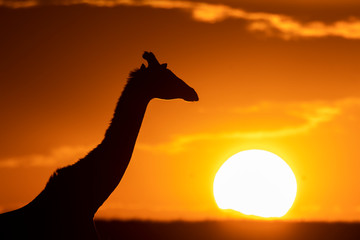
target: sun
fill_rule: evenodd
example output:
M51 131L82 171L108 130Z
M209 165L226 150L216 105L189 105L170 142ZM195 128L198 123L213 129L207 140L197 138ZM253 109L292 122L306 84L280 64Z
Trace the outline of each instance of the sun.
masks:
M222 209L231 209L242 213L246 215L252 215L262 217L281 217L285 215L291 207L295 199L297 190L297 185L295 175L287 163L278 156L270 152L262 150L247 150L238 153L229 158L220 168L216 174L213 186L213 190L216 203Z

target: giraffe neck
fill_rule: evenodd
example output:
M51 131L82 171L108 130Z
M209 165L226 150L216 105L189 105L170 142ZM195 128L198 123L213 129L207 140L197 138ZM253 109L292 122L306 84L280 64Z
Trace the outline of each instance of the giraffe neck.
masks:
M89 154L93 159L95 169L96 173L94 181L94 188L98 194L93 196L97 207L100 207L101 205L118 185L128 165L132 155L137 137L144 117L146 109L150 99L137 88L128 84L125 88L117 104L113 118L110 125L105 134L105 137L100 145L93 151L94 155Z
M55 215L63 215L65 219L69 215L81 217L92 218L98 209L116 188L126 170L133 152L134 147L145 113L148 104L151 98L146 96L139 87L132 84L127 84L117 104L113 118L102 142L86 156L74 164L70 166L57 170L50 179L45 188L32 202L28 204L29 208L34 210L41 209L44 213L57 211Z
M124 90L117 104L112 121L105 134L105 137L100 145L105 146L114 151L113 154L119 154L122 156L126 156L131 157L132 151L140 129L145 113L148 104L151 98L146 97L143 93L130 85L127 85Z

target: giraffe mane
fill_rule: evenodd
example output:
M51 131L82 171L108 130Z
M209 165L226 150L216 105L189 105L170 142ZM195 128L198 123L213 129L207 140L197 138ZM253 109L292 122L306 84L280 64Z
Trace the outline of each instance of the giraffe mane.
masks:
M126 86L134 84L134 82L137 82L137 80L142 79L144 77L145 73L144 69L137 68L132 71L131 71L127 80L127 82L124 89L126 88Z

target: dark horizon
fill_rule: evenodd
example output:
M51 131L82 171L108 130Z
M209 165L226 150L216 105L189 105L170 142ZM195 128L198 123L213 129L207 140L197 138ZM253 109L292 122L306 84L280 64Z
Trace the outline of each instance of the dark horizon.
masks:
M343 240L358 239L360 236L360 223L320 223L300 222L296 223L290 222L277 222L241 221L232 220L216 221L188 222L179 221L171 222L137 221L105 221L95 220L99 235L104 239L123 239L121 237L135 239L155 239L159 240L180 239L194 240L203 239L214 239L230 240L234 239L253 240L268 239L285 240L313 240L325 239L332 240L339 239Z

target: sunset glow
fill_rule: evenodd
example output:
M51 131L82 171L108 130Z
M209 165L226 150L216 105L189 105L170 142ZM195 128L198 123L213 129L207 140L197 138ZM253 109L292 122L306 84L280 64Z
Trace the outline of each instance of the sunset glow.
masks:
M0 0L0 212L14 210L32 201L42 190L55 170L74 163L85 156L101 142L112 118L117 101L129 77L129 73L147 63L142 57L143 51L150 51L183 81L196 90L200 100L195 103L154 99L148 104L130 163L119 185L96 213L96 218L113 219L182 220L198 220L249 219L247 215L276 216L282 221L360 221L360 154L359 150L360 122L360 0L292 0L246 0L242 1L224 0L70 0L66 1ZM254 170L253 175L235 174L239 179L219 186L213 184L226 159L235 159L231 155L240 156L250 149L262 149L277 155L291 172L283 173L272 165ZM247 199L251 194L244 191L265 187L261 177L253 177L253 185L240 185L257 174L268 175L268 179L278 179L282 193L267 195L266 191ZM237 173L266 158L259 151L244 165L230 168ZM247 204L265 198L269 200L252 205Z

